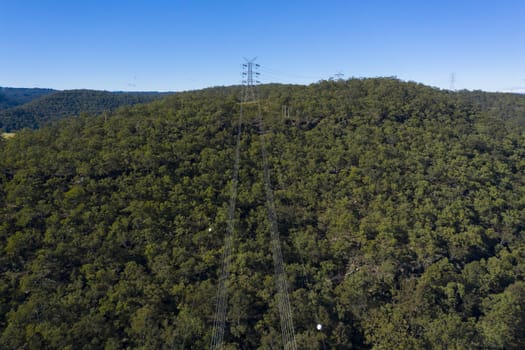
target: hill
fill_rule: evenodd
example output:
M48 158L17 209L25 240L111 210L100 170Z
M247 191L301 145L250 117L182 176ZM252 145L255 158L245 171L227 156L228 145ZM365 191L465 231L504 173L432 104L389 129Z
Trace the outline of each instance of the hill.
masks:
M0 87L0 110L15 107L29 102L33 100L52 93L56 91L51 89L29 88L18 88Z
M130 93L87 90L65 90L50 93L22 105L0 111L0 129L4 129L7 132L24 128L38 128L49 123L65 117L77 116L81 113L95 115L114 110L118 107L149 102L161 97L163 94L151 92L151 93L144 92Z
M260 349L282 348L265 203L260 142L266 140L297 342L300 349L389 349L462 348L524 349L525 345L525 239L525 142L522 129L505 123L519 120L521 96L500 94L489 96L509 113L483 106L477 93L443 91L387 78L324 82L307 86L261 85L261 108L267 133L260 135L251 104L243 105L244 115L235 230L230 270L226 340L229 348ZM123 108L105 116L68 118L36 131L24 130L11 139L0 143L0 348L99 349L204 349L210 344L216 289L225 233L239 113L239 86L177 94L152 103Z

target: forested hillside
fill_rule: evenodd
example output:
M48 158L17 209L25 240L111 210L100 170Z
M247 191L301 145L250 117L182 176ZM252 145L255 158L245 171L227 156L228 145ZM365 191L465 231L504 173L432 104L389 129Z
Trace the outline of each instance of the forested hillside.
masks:
M141 103L150 102L161 97L160 93L119 93L103 91L89 90L68 90L64 91L57 91L32 100L30 102L11 108L0 110L0 128L7 132L27 128L36 129L57 120L67 117L77 116L82 113L94 115L113 111L119 107Z
M260 137L266 138L296 336L299 349L525 349L525 135L522 122L524 96L444 91L391 79L354 79L301 86L268 85L259 87L266 134L259 135L256 121L247 114L243 126L236 227L230 276L226 340L229 349L282 349L261 165ZM241 88L230 86L174 95L147 105L130 106L107 115L72 117L36 131L24 130L8 141L0 139L0 349L206 349L210 343L216 290L227 217Z
M18 88L0 87L0 110L6 109L27 103L33 100L52 93L56 91L51 89L29 88Z

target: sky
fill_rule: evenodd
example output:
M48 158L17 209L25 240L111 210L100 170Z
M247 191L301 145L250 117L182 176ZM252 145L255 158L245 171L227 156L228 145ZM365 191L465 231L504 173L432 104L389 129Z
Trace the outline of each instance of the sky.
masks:
M82 88L117 91L180 91L242 83L241 66L245 57L260 63L261 82L308 84L333 77L338 73L344 74L344 78L388 76L446 89L525 92L525 1L521 0L302 0L234 1L222 0L0 0L0 86L53 88L58 90Z

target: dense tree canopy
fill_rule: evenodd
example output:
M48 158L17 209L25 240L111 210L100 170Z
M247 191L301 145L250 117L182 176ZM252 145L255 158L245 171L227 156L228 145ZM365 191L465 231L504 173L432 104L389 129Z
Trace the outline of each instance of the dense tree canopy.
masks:
M478 348L519 349L525 347L525 283L525 137L520 121L524 100L523 96L444 91L387 78L324 82L307 86L261 85L261 105L267 133L261 136L247 105L243 127L240 178L229 292L226 338L229 348L270 349L280 347L280 329L262 181L260 137L266 137L297 340L300 349L365 349ZM213 322L214 303L227 217L240 89L228 87L177 94L149 104L122 108L110 114L67 119L36 131L24 130L0 146L0 349L204 349L209 345Z
M0 87L0 110L6 109L24 104L41 97L55 92L56 91L51 89L29 88L18 88Z
M9 90L4 88L0 91L0 107L2 103L2 97L1 91L21 90L24 91L28 90L24 96L16 96L8 95L9 99L4 95L7 102L21 102L26 101L21 97L26 97L27 103L17 103L11 108L4 109L0 108L0 129L8 132L25 128L36 129L57 120L67 117L77 116L81 113L96 115L105 112L110 112L122 106L150 102L161 97L164 94L152 92L151 93L143 92L130 93L87 90L75 90L57 91L41 89L13 89Z

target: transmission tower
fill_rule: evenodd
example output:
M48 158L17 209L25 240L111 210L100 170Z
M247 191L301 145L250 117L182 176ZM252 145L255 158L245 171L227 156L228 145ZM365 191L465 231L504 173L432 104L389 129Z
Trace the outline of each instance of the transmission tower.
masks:
M341 81L339 80L343 80L344 75L345 74L340 71L338 71L334 76L334 80Z
M228 228L226 236L218 288L216 310L211 346L211 350L221 350L224 344L225 325L227 304L227 287L226 282L229 276L229 267L231 259L231 250L234 228L234 219L237 191L240 151L241 127L245 104L249 102L255 102L257 107L257 113L259 128L264 183L266 198L266 206L274 265L274 270L277 293L277 302L279 310L283 350L297 350L287 283L282 254L272 187L271 183L266 144L261 108L257 86L259 74L257 70L261 65L255 63L256 57L250 60L245 58L243 66L243 87L241 95L241 101L233 179L230 199Z
M244 57L245 62L243 65L243 73L242 71L243 79L243 95L241 99L241 103L249 102L256 100L256 85L260 83L258 79L260 73L258 72L259 64L254 63L257 57L250 60Z

